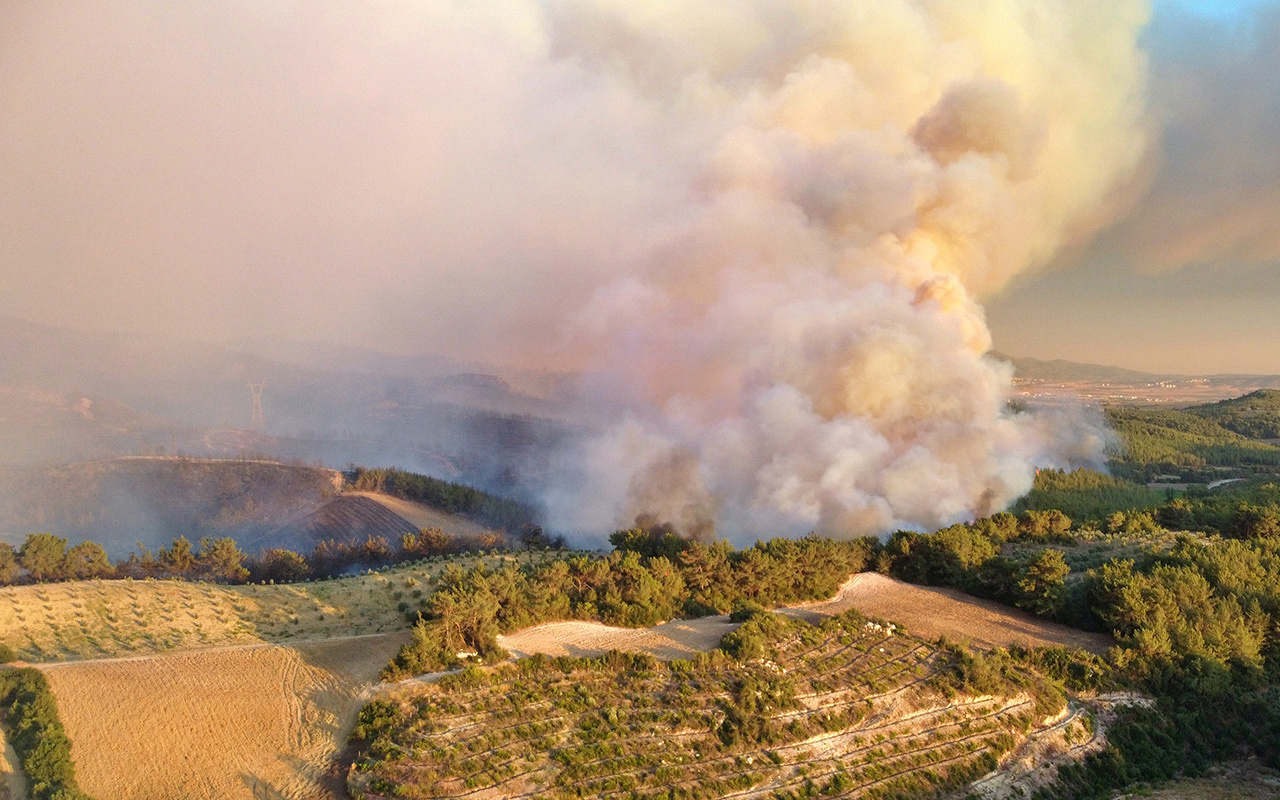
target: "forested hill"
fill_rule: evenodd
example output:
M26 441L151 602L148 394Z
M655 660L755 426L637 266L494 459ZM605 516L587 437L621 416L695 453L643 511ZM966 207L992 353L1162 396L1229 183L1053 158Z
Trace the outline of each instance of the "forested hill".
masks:
M1280 390L1270 389L1261 389L1240 397L1187 408L1187 412L1211 421L1230 431L1251 439L1280 439Z

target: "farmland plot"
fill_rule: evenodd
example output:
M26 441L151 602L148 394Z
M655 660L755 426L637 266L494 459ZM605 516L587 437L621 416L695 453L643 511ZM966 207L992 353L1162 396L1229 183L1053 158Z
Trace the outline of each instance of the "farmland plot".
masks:
M385 662L405 638L402 633L336 640L293 647L256 645L168 655L50 665L43 667L54 691L69 736L81 786L97 798L171 800L258 798L342 798L342 767L334 763L359 708Z

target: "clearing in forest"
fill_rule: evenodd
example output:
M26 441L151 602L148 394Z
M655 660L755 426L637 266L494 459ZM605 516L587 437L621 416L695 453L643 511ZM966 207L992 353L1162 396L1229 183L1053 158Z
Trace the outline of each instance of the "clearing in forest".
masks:
M550 656L597 656L613 650L643 653L664 659L687 658L699 652L705 652L715 648L723 636L737 628L737 624L729 622L726 615L684 620L674 620L649 628L621 628L587 621L566 621L546 623L497 637L498 645L518 658L541 653Z
M925 638L947 638L985 648L1020 644L1028 647L1063 646L1101 654L1114 642L1108 637L1052 623L992 601L982 600L955 590L912 585L875 573L859 573L844 584L831 599L779 609L783 613L813 622L854 609L866 615L890 620ZM722 636L737 627L725 615L686 620L675 620L650 628L619 628L592 622L570 621L546 623L497 638L499 646L518 657L540 654L551 656L599 656L611 650L642 653L664 659L683 658L716 648Z
M902 624L914 634L929 638L943 637L985 648L1018 644L1029 647L1060 646L1080 649L1103 655L1114 642L1108 635L1087 632L1044 620L996 602L977 598L954 589L913 585L873 572L858 573L844 584L832 599L795 607L790 613L811 619L838 614L850 609Z

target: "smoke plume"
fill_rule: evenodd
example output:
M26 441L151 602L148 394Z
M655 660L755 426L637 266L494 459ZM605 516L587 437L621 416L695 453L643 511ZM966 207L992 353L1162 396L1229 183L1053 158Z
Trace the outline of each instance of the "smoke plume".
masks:
M844 536L937 525L999 510L1029 488L1035 466L1065 466L1099 458L1105 439L1090 420L1009 412L1010 369L985 356L991 342L978 300L1100 221L1099 210L1141 159L1144 64L1135 40L1147 13L1143 3L1006 2L811 3L799 6L744 4L722 17L641 6L585 3L558 6L551 18L556 51L610 77L622 91L651 101L654 113L696 123L703 137L673 158L688 158L688 195L664 238L595 292L579 319L579 336L600 343L596 362L614 390L632 403L629 417L567 459L583 467L570 484L577 490L553 496L553 509L572 530L608 529L640 515L704 533L713 524L734 538L815 530Z
M12 177L0 191L1 310L53 324L209 339L254 335L342 341L524 367L583 371L591 414L610 407L602 432L563 454L545 495L554 526L597 533L645 516L696 533L745 537L822 531L840 536L934 525L1000 508L1029 487L1035 465L1066 465L1101 452L1093 425L1009 412L1010 369L985 356L991 344L980 300L1104 223L1115 193L1143 157L1145 60L1136 42L1149 13L1144 0L733 0L712 3L609 0L512 0L506 3L234 3L200 6L151 0L96 5L54 2L0 7L0 172Z

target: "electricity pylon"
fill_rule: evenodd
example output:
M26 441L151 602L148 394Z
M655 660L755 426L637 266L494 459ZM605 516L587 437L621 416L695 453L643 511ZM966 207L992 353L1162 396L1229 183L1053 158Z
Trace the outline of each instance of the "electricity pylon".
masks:
M265 425L261 397L265 382L255 383L248 380L248 385L250 389L252 396L251 430L258 432L263 432Z

